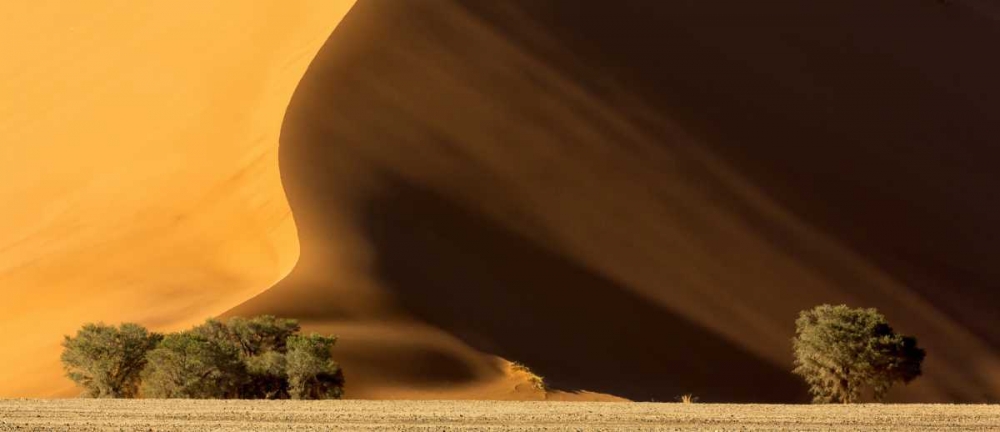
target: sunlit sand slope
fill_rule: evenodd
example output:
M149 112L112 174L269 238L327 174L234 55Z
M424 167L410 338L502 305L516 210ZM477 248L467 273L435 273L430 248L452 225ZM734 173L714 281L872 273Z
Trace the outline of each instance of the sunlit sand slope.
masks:
M985 2L950 1L588 2L569 0L495 2L360 1L328 41L296 92L282 131L281 168L303 249L291 277L230 313L276 313L304 318L311 327L343 336L337 355L346 364L349 397L437 397L446 389L489 398L506 372L495 356L526 363L560 390L590 390L639 399L669 400L688 391L707 401L802 401L805 389L790 373L790 340L797 311L828 301L879 307L901 331L917 335L929 351L924 379L893 394L895 400L979 401L1000 399L997 268L992 251L1000 238L995 145L1000 132L1000 68L995 51L1000 39L994 8Z
M0 188L0 397L73 394L58 363L60 339L86 321L137 321L159 329L175 328L223 311L272 285L289 271L298 257L296 234L278 176L277 145L281 121L292 92L316 52L354 0L312 1L98 1L0 1Z

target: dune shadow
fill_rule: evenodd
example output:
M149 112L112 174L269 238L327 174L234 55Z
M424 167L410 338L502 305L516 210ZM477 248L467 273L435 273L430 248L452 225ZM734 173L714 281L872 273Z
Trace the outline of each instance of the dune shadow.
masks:
M345 365L345 375L349 380L358 375L370 382L372 377L379 382L407 386L413 388L438 388L442 386L467 384L475 382L480 376L461 358L448 351L432 346L422 346L416 341L412 343L403 343L393 340L366 340L361 347L351 339L340 344L348 349L336 351L337 361Z
M448 181L476 181L475 166L465 169L462 150L500 139L541 147L561 145L557 138L526 139L513 120L490 122L477 117L509 112L496 108L516 99L536 101L530 69L502 76L486 58L510 41L520 53L541 60L613 107L621 94L639 94L652 111L677 120L794 215L844 243L996 347L996 318L988 310L1000 297L990 252L997 237L994 162L997 110L990 110L1000 93L996 61L971 40L1000 40L1000 31L977 23L972 15L953 22L940 17L935 6L902 1L809 3L779 0L770 3L633 1L614 4L568 0L490 2L465 0L414 1L360 0L325 44L297 89L283 124L280 153L282 178L300 233L303 254L292 276L235 311L274 311L316 322L382 319L370 310L359 318L343 298L352 293L325 261L333 252L351 254L341 243L346 228L371 247L371 268L352 268L412 314L480 350L526 364L560 390L605 392L640 400L669 400L688 391L710 402L803 402L805 387L786 370L754 356L736 344L634 293L632 289L535 238L523 235L471 205L491 198L459 199L441 192ZM393 374L393 381L431 385L471 380L473 371L451 373L463 360L443 352L420 354L421 362L400 366L404 355L384 341L375 341L350 360L370 374ZM780 237L782 230L746 211L746 219L785 249L800 252ZM801 260L836 279L847 291L865 288L808 259ZM504 185L485 183L469 190L491 191ZM553 118L528 118L543 129ZM762 299L762 315L776 311ZM461 165L460 177L442 171Z
M805 387L787 371L752 354L738 345L633 292L631 288L508 228L504 224L386 166L393 152L458 148L476 143L457 143L425 126L431 116L446 116L457 125L463 122L462 102L438 111L423 110L418 118L398 106L409 91L392 92L402 86L428 86L418 74L404 82L381 82L385 72L405 65L407 51L385 52L379 38L407 39L408 33L431 30L409 28L415 15L435 19L454 3L359 2L319 53L296 92L283 124L280 155L282 179L300 234L303 254L295 271L275 287L237 309L235 313L267 310L322 323L353 318L342 299L352 294L323 261L329 250L338 249L341 231L328 229L333 220L354 225L375 259L364 271L405 311L482 351L526 364L557 389L571 392L596 391L639 400L669 401L684 393L694 393L704 401L733 402L804 402ZM398 385L425 385L467 382L474 372L445 371L461 362L443 353L411 356L420 346L402 352L382 340L343 341L344 368L369 376L387 375ZM354 182L379 184L375 190L353 190ZM380 319L367 310L362 320ZM422 361L405 364L412 357Z
M999 320L984 306L1000 303L1000 268L990 256L1000 234L998 227L1000 177L994 175L999 130L1000 64L990 47L1000 42L1000 30L987 15L990 11L962 3L888 1L875 3L859 0L817 3L783 0L764 3L723 1L683 2L621 2L615 5L569 0L493 2L457 1L523 48L545 58L594 92L614 98L620 87L600 85L613 81L636 93L658 112L669 113L782 205L886 271L995 348L1000 347ZM523 30L532 25L544 29L545 39ZM572 52L572 59L556 54Z
M671 400L682 393L693 392L706 401L749 402L787 402L803 400L804 388L791 374L747 352L707 330L636 295L627 288L556 253L435 192L396 178L364 208L363 229L377 250L376 273L402 305L422 319L448 331L478 349L524 363L559 390L604 392L638 400Z

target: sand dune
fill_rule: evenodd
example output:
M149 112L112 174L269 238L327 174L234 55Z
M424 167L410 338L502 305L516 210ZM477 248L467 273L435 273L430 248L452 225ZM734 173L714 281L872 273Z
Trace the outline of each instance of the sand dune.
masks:
M0 12L0 204L0 397L73 394L58 364L60 338L86 322L135 320L159 329L177 328L222 312L272 285L290 271L298 256L296 233L278 175L277 144L283 114L293 91L312 57L354 1L296 2L139 2L102 0L79 2L1 2Z
M526 363L561 390L588 390L643 400L666 400L690 391L709 401L801 401L805 390L790 374L789 340L797 311L827 301L879 307L903 331L917 335L929 351L924 379L892 396L895 400L982 401L1000 398L996 270L990 253L999 236L995 169L1000 67L992 48L1000 43L1000 30L984 2L888 1L796 2L596 2L523 0L509 2L439 1L433 2L359 1L316 57L293 98L282 129L281 172L300 235L301 257L291 276L230 314L273 313L304 317L308 325L344 336L338 352L347 369L350 397L436 397L448 389L486 387L506 378L495 356Z
M995 140L1000 134L1000 65L992 51L1000 42L997 8L982 0L798 2L603 2L514 0L507 2L361 0L342 2L0 4L2 47L0 75L0 338L0 396L67 394L57 363L59 338L83 322L135 320L159 329L175 329L216 314L270 313L301 318L309 330L341 335L336 357L346 365L349 398L607 399L668 400L690 391L705 401L805 401L804 387L789 371L791 330L797 311L826 301L875 306L929 349L924 378L891 396L901 401L983 401L1000 399L999 274L990 254L999 238ZM524 362L559 391L544 396L506 361Z

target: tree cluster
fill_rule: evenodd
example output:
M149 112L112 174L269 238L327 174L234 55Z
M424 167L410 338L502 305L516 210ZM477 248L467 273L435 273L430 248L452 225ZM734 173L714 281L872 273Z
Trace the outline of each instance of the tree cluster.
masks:
M134 398L332 399L343 396L344 378L341 368L330 356L336 338L318 335L300 335L297 320L260 316L253 318L233 318L225 322L212 319L187 331L164 335L151 332L139 325L127 323L116 327L102 324L86 324L73 337L65 336L62 360L68 377L83 388L86 396L102 398ZM921 375L925 351L918 347L915 338L896 333L876 309L856 309L843 305L822 305L801 313L796 323L796 333L793 341L795 374L803 376L816 403L855 403L870 393L873 400L882 400L896 383L908 383Z
M298 321L270 316L260 316L253 318L233 318L225 322L213 319L186 331L164 335L153 333L138 325L126 323L117 327L103 324L87 324L73 337L68 336L64 339L62 359L68 377L84 389L86 395L92 397L128 398L136 397L157 398L298 399L324 399L339 398L343 395L344 378L341 368L332 358L331 350L337 339L318 335L300 335Z

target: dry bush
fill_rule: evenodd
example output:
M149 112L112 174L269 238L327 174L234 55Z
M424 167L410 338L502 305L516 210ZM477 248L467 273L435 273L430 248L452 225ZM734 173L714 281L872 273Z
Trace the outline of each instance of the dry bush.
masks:
M527 375L529 381L535 389L543 391L548 391L548 386L543 377L535 373L527 366L519 362L511 362L510 366L513 371L523 373Z
M683 404L692 404L698 402L699 398L698 397L693 395L693 394L688 393L678 397L677 399Z

